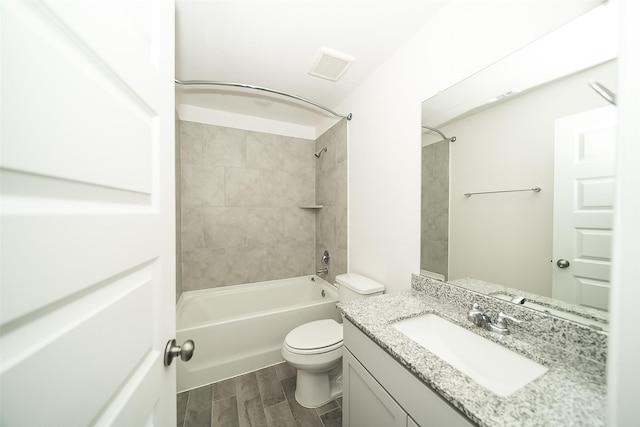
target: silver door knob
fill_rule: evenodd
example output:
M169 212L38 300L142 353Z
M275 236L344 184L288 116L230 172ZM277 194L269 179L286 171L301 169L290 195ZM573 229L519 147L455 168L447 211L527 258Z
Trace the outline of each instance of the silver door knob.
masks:
M556 264L560 268L567 268L570 266L570 262L567 260L563 259L559 259Z
M187 362L192 358L195 348L195 343L191 340L187 340L182 346L178 346L176 341L177 340L173 339L168 341L165 349L164 362L164 366L170 366L172 362L175 357L180 356L181 360Z

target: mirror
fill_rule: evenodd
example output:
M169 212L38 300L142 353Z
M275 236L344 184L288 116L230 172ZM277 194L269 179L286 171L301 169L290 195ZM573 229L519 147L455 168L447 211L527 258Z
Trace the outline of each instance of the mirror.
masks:
M603 5L422 103L422 180L421 269L424 274L500 298L591 325L606 330L608 295L608 260L610 253L610 232L613 171L613 135L610 114L615 126L615 108L589 87L588 82L594 80L615 92L617 69L616 64L615 13ZM611 164L604 175L570 180L555 179L576 168L559 162L569 155L586 159L609 159ZM574 199L580 201L583 213L604 212L609 219L598 219L598 225L576 225L564 220L560 206ZM581 251L578 255L554 248L568 229L571 241L568 245ZM575 146L581 151L562 154L555 153L556 147ZM605 124L596 126L591 111L597 111ZM582 135L578 143L564 142L574 134ZM579 189L577 195L565 193L566 187ZM569 260L570 268L560 268L565 258ZM595 275L585 274L588 269L599 271ZM575 122L579 116L586 124Z

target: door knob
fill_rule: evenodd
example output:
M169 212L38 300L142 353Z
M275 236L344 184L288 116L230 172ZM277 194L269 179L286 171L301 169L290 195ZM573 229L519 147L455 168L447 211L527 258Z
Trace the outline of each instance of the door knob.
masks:
M192 358L195 348L195 343L191 340L187 340L182 346L178 346L176 341L177 340L173 339L168 341L165 349L164 362L164 366L170 366L172 362L175 357L180 356L181 360L187 362Z
M564 259L559 259L556 264L560 268L566 268L570 266L570 262Z

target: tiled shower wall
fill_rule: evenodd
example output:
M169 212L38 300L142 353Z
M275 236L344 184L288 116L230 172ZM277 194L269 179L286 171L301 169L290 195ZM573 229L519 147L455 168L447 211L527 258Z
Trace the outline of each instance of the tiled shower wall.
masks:
M422 181L421 232L421 269L440 274L447 278L448 272L449 185L449 142L441 141L422 148Z
M347 272L347 121L343 119L317 139L315 145L316 152L327 146L327 151L322 153L317 162L315 171L316 191L316 203L324 207L317 212L316 235L316 267L321 268L325 266L321 263L322 254L325 249L329 250L331 257L328 274L322 277L333 284L337 275Z
M182 290L186 291L299 276L314 273L316 253L316 216L321 217L315 210L300 209L299 206L316 205L315 195L316 165L319 161L314 157L315 141L183 121L180 125L181 165L180 191L182 260ZM326 167L327 173L337 165L329 162ZM326 232L336 241L335 232ZM346 201L346 178L344 192ZM344 252L346 260L346 242Z

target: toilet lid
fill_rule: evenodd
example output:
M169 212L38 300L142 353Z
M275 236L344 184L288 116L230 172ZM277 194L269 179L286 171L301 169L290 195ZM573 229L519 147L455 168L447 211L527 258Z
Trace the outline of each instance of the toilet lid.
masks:
M333 346L337 344L341 344L343 339L343 330L342 326L332 319L324 319L307 323L295 328L286 336L285 341L286 345L294 349L307 350L318 349Z

